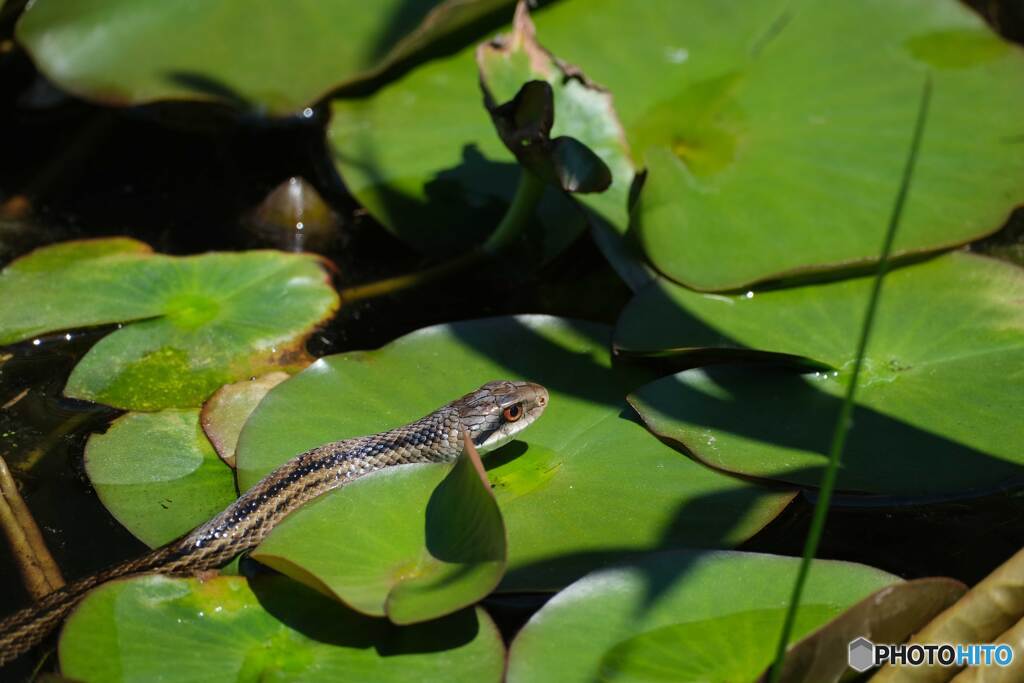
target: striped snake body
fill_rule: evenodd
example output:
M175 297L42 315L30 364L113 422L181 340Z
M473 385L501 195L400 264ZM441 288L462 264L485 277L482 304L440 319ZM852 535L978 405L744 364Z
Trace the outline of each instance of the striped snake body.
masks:
M218 515L182 537L143 556L69 584L0 621L0 667L31 648L57 627L89 590L109 580L133 574L155 572L171 575L186 575L223 566L239 554L257 546L284 517L307 502L368 473L393 465L453 461L463 452L465 434L480 451L492 450L508 441L538 418L548 403L548 393L542 386L527 382L493 381L412 423L383 433L330 443L302 453L274 470Z

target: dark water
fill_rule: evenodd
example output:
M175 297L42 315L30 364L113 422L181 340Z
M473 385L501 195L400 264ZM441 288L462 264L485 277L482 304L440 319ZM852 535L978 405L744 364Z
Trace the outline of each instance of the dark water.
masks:
M117 111L95 107L48 90L23 54L0 47L0 202L8 213L0 215L0 266L36 246L79 237L126 234L147 242L159 251L174 254L270 246L274 244L245 227L245 216L276 186L291 176L303 176L329 202L339 219L337 233L321 251L338 265L336 285L342 287L415 270L429 263L369 219L339 185L323 147L324 114L274 125L233 119L206 107ZM103 333L96 331L52 336L3 350L13 355L0 366L0 405L13 404L0 412L0 452L7 459L55 557L68 579L80 576L145 550L100 505L83 474L81 455L87 434L104 429L117 411L63 398L60 391L73 364ZM491 274L473 272L423 289L346 306L329 326L309 340L316 355L379 346L402 334L433 323L507 313L544 312L612 323L629 295L586 236L558 259L535 273ZM906 577L945 575L973 583L1024 545L1024 511L1019 492L1005 491L980 500L903 504L898 501L840 501L831 515L819 555L868 563ZM744 546L748 550L799 555L810 520L811 502L801 497L779 518ZM6 613L29 600L5 545L0 551L0 613ZM509 633L542 602L534 598L494 598L490 604ZM1024 34L1024 11L1015 3L979 2L1003 31L1019 40ZM985 244L1019 249L1023 232L1018 222ZM28 677L34 662L22 662L0 673L2 681ZM10 29L0 27L0 42Z

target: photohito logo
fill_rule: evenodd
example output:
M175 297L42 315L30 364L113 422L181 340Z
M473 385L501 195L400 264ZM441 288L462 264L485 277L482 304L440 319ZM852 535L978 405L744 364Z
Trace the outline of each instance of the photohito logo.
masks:
M1014 660L1014 652L1011 646L1003 644L876 644L863 637L859 637L849 643L848 656L849 666L857 672L863 672L873 667L882 665L887 663L900 666L940 665L945 667L958 666L996 665L1002 667L1008 666Z

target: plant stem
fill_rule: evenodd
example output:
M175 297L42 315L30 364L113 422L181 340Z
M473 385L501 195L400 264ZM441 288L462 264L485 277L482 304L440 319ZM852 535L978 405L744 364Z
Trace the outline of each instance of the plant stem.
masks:
M378 297L447 278L485 260L485 254L477 249L446 262L412 273L345 288L340 291L339 295L343 304L358 300Z
M39 528L20 494L4 459L0 456L0 526L9 543L26 588L33 597L38 599L64 585L64 580L58 567L46 545Z
M544 189L544 182L528 171L522 169L516 192L504 216L492 234L483 245L451 260L416 272L342 289L340 295L342 302L348 302L380 296L448 278L500 255L520 237L534 212Z
M894 238L901 218L917 158L931 97L931 75L925 79L910 147L888 226L859 337L854 364L831 443L829 458L822 480L819 497L815 506L808 536L778 643L770 677L771 683L778 683L782 673L783 663L807 576L819 545L836 480L841 455L850 426L858 380L874 320L884 277L887 271Z
M494 256L504 251L520 236L527 225L543 193L545 185L543 181L535 175L524 168L521 172L518 186L510 206L497 227L482 247L482 251L489 256Z

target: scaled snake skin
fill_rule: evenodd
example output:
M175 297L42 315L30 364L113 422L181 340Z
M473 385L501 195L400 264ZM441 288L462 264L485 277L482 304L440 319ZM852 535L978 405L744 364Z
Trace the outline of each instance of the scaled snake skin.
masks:
M41 641L58 626L89 590L107 581L128 575L149 572L181 576L224 566L236 556L257 546L284 517L311 500L373 471L400 464L454 461L464 450L464 433L480 451L491 450L510 440L539 417L549 401L545 387L529 382L493 381L414 422L386 432L329 443L300 454L274 470L216 516L184 536L145 555L67 585L0 621L0 666L10 662Z

